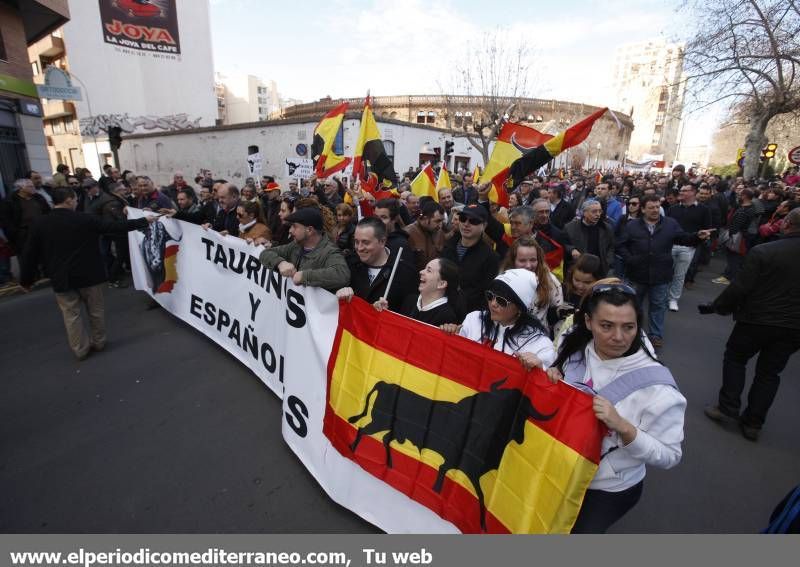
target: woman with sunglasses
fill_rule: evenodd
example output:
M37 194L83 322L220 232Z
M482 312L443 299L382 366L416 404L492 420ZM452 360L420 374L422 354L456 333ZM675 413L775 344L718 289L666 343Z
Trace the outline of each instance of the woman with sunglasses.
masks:
M576 320L581 321L564 338L553 366L547 372L551 381L563 380L593 395L593 409L596 416L610 431L602 440L600 464L586 494L572 533L604 533L640 500L647 465L668 469L678 464L682 455L681 447L686 400L678 389L670 372L656 360L641 329L642 315L633 289L616 278L610 278L596 283L576 314Z
M553 344L540 321L530 314L529 309L535 298L537 286L537 279L534 273L526 269L511 269L496 277L485 293L488 307L468 314L461 325L441 325L444 332L457 333L462 336L518 358L525 369L530 370L535 367L546 368L555 360L556 354Z
M241 201L237 207L236 215L239 223L239 238L254 240L258 238L262 238L266 240L271 240L271 233L268 227L259 203L256 201Z

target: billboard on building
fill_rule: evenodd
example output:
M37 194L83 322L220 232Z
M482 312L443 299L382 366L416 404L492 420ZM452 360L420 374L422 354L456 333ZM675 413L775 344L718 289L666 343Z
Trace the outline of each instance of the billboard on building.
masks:
M176 55L181 53L176 6L175 0L99 0L100 14L104 41L121 48L157 54L169 54Z

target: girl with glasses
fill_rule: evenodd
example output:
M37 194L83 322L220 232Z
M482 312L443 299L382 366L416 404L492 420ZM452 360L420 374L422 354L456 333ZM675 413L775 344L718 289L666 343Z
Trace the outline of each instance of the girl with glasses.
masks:
M470 312L460 326L452 324L440 326L446 332L455 333L499 351L515 356L527 371L535 367L546 368L555 360L556 354L553 344L540 321L530 314L529 307L534 301L538 282L535 274L527 269L511 269L496 277L486 291L487 307L481 310Z
M596 416L610 431L602 440L600 464L586 494L572 533L604 533L640 500L647 465L667 469L679 464L682 454L683 427L686 400L680 392L669 370L657 361L641 328L642 314L633 289L614 277L596 283L576 314L577 325L564 338L553 366L547 372L551 382L563 380L593 395L593 409Z

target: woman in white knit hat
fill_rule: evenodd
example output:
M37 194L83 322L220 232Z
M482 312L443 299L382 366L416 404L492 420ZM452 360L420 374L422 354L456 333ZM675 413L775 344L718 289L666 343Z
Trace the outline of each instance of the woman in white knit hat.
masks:
M517 357L527 371L535 367L548 368L556 358L556 351L540 321L530 314L528 309L535 299L537 287L537 279L534 273L526 269L511 269L496 277L486 292L487 308L469 313L461 325L441 325L446 332L455 333L498 350Z

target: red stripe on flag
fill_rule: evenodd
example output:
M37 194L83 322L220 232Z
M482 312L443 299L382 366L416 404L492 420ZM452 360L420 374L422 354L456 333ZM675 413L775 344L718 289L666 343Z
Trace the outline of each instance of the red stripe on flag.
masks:
M601 117L606 112L607 108L600 109L588 117L568 129L564 133L564 140L562 144L562 151L581 143L586 139L591 131L595 121Z
M563 383L551 384L543 370L535 370L526 374L517 359L462 337L447 335L442 331L388 311L376 313L373 307L357 296L349 303L340 303L339 324L328 366L328 390L326 399L330 399L330 381L339 351L341 333L345 330L373 348L398 359L398 366L405 363L455 382L476 391L489 391L493 383L506 378L503 388L521 389L540 412L548 414L558 410L554 417L547 421L528 420L593 463L600 463L600 444L587 433L599 426L592 408L592 397Z
M432 490L439 471L422 462L390 447L393 467L386 467L386 450L381 442L371 436L362 436L354 455L350 447L355 438L357 429L327 406L324 421L323 432L337 450L344 456L354 461L371 474L454 524L464 533L481 533L479 503L477 497L459 484L446 477L440 494ZM509 534L510 530L487 510L486 515L487 533Z

